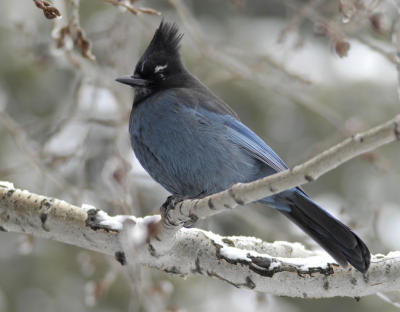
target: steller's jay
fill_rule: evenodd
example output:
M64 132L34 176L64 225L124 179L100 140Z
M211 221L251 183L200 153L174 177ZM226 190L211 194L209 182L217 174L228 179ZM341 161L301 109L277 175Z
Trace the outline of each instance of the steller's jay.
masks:
M136 66L133 76L118 78L118 82L132 86L135 95L129 122L129 129L132 147L136 156L142 165L152 177L173 195L184 198L198 198L222 191L239 182L249 182L287 169L286 165L268 145L246 126L240 122L235 112L196 78L187 71L181 60L179 52L179 43L182 37L175 24L161 22L151 42ZM370 253L364 242L348 227L324 210L308 197L300 188L296 187L262 199L261 203L275 208L295 223L327 251L343 268L349 263L363 273L367 271L370 264Z

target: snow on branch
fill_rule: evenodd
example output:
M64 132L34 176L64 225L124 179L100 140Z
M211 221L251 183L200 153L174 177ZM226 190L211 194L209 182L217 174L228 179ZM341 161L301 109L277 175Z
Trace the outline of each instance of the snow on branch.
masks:
M141 264L182 276L199 275L217 278L236 287L256 290L273 294L305 298L318 297L348 296L357 297L376 293L398 290L400 278L400 252L392 252L387 255L376 255L372 257L371 266L367 274L362 274L353 268L344 269L338 266L325 254L308 250L298 243L279 242L267 243L255 238L247 237L224 237L194 228L190 229L180 228L174 234L168 251L159 252L159 248L165 241L158 236L163 223L158 215L141 218L130 216L108 216L105 212L88 205L78 207L61 200L34 194L28 191L14 188L13 184L8 182L0 182L0 231L25 233L66 243L114 256L122 264L129 262Z
M375 149L383 145L400 139L400 115L397 115L395 118L383 124L361 133L356 134L349 138L321 153L302 164L298 165L291 169L286 170L249 183L239 183L224 191L199 199L179 201L171 198L167 208L164 212L166 223L172 225L188 224L193 223L197 220L246 204L259 200L263 198L283 191L315 180L327 172L335 168L353 158L367 152Z

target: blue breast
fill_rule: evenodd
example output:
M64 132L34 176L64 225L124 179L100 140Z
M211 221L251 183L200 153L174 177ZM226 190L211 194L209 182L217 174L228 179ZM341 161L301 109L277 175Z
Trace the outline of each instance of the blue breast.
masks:
M238 182L247 182L267 174L262 172L265 167L260 161L248 155L244 149L230 141L228 130L223 121L224 116L203 109L195 103L186 104L177 100L179 91L169 90L149 97L133 110L130 120L130 127L131 143L136 156L147 172L159 183L171 193L191 197L197 197L221 191Z

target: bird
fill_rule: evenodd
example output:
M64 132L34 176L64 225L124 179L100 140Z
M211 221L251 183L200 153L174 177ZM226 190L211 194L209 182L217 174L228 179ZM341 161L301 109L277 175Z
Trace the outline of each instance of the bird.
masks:
M186 69L180 56L180 43L183 36L177 25L163 20L157 28L151 41L136 65L133 74L117 78L117 82L131 86L134 90L134 98L129 121L129 131L132 148L138 160L151 177L175 197L197 199L225 190L237 183L250 182L289 169L285 163L274 150L249 128L240 121L238 115L206 86ZM370 252L365 243L348 227L313 201L301 188L295 187L259 200L258 203L276 209L298 226L332 256L338 264L345 268L350 264L356 269L364 274L370 266Z

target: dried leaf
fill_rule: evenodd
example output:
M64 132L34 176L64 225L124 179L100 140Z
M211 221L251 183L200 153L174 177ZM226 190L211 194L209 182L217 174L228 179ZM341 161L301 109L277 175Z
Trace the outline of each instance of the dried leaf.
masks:
M80 49L82 56L92 61L95 61L96 59L94 55L92 54L91 49L91 44L89 40L85 35L83 30L80 28L78 28L76 32L76 44L79 49Z
M343 57L347 56L348 52L350 48L350 46L349 42L342 40L335 42L335 50L337 54L341 57Z
M42 10L44 15L47 19L53 19L59 17L61 17L61 14L57 8L51 5L52 4L46 1L37 0L33 0L36 6Z

